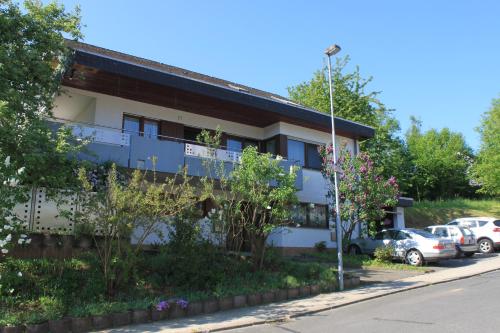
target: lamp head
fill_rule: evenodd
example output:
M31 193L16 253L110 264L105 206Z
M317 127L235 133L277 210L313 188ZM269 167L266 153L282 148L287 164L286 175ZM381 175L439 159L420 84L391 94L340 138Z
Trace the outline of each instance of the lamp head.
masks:
M336 54L341 50L340 46L334 44L330 46L325 50L325 54L329 57Z

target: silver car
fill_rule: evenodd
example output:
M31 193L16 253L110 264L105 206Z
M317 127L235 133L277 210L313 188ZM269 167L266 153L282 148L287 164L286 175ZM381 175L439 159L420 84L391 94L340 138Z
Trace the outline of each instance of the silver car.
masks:
M393 257L395 259L405 260L408 264L415 266L419 266L426 262L432 262L455 257L457 251L454 244L451 240L439 238L432 234L423 230L406 228L401 230L395 229L387 229L377 233L374 238L360 238L351 241L348 250L350 254L367 254L372 255L377 247L391 246L394 250Z
M457 249L457 258L463 255L467 257L471 257L477 252L479 248L476 239L471 230L465 227L461 227L456 225L434 225L423 229L441 238L449 239L454 242Z

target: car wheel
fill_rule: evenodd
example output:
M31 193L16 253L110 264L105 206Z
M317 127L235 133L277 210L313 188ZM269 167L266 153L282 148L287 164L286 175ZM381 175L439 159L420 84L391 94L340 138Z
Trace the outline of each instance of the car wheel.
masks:
M473 257L475 253L473 252L468 252L464 253L465 257L469 257L467 258Z
M417 250L412 250L408 251L405 258L406 258L406 262L410 265L415 266L421 266L423 263L423 257L421 253Z
M348 253L351 255L357 255L361 254L361 248L360 250L359 246L355 245L350 245L349 248Z
M481 239L478 244L479 246L479 251L482 253L492 253L494 250L493 244L491 240L487 239Z

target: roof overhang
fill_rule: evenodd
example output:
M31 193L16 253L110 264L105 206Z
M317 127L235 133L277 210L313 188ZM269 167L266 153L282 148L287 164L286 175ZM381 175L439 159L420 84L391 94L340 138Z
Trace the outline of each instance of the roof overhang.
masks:
M73 61L74 68L86 68L88 72L92 72L96 75L101 72L111 75L149 83L154 85L173 89L229 103L246 107L246 110L254 109L259 112L254 115L268 117L273 121L277 120L291 123L301 126L316 129L327 132L331 132L331 123L329 115L297 105L281 102L268 98L206 82L163 71L143 65L122 60L76 48ZM361 140L373 137L375 132L373 128L362 124L335 117L335 130L341 135ZM74 87L83 88L67 77L65 77L63 84Z
M412 207L414 202L413 198L405 197L399 197L398 200L397 207L401 207L405 208L408 207Z

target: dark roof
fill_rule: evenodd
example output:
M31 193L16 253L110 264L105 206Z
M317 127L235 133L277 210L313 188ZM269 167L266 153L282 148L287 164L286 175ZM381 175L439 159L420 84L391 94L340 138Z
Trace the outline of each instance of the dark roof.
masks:
M254 107L293 118L299 121L316 123L326 127L331 128L329 115L298 104L282 96L221 79L173 66L107 49L84 43L67 40L68 46L76 51L75 62L85 66L91 67L159 84L178 88ZM335 117L335 124L336 130L350 133L359 140L374 137L374 129L369 126L337 117Z

